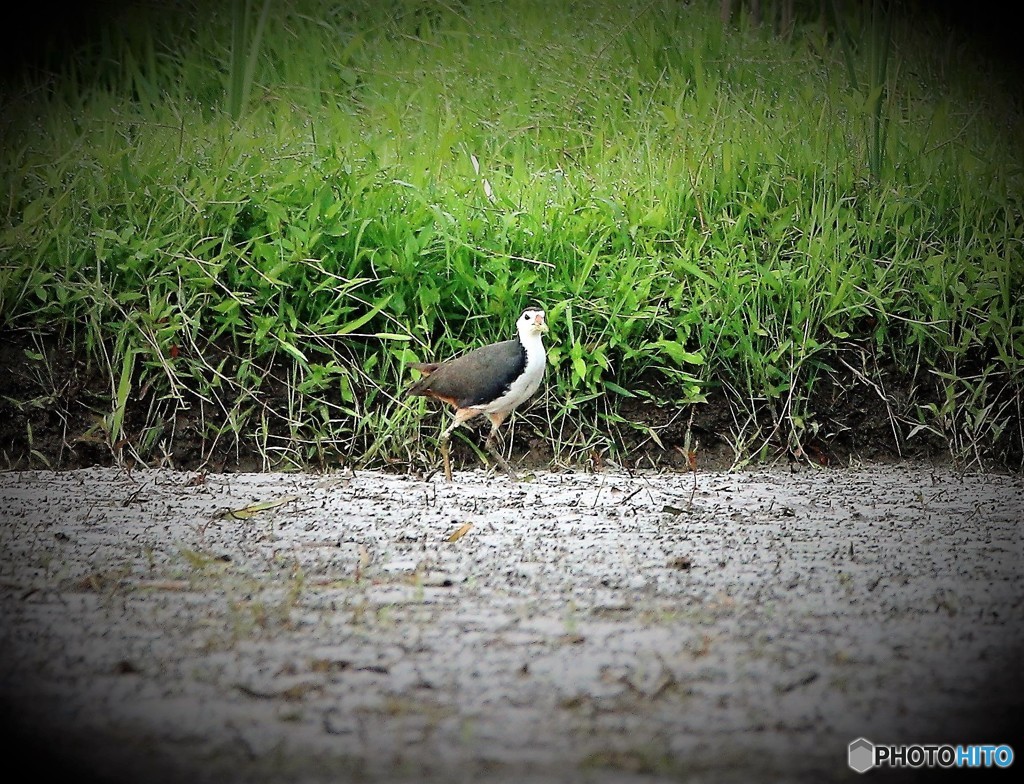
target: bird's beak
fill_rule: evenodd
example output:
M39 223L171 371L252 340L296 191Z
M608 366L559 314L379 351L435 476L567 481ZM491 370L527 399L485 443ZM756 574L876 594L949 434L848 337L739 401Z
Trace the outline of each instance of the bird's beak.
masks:
M545 315L542 313L537 313L534 318L534 326L536 330L542 333L547 333L549 330L545 320Z

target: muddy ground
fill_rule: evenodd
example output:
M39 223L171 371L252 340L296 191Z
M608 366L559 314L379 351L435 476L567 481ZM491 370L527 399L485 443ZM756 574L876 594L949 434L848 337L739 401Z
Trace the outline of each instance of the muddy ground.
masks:
M519 484L481 470L456 472L455 481L371 472L322 474L221 474L104 468L0 474L0 693L8 720L9 760L25 759L39 775L57 766L81 780L168 782L531 781L850 781L846 745L860 735L877 742L1009 743L1021 754L1024 604L1024 477L994 473L965 474L921 464L872 464L850 468L770 468L733 472L538 472Z

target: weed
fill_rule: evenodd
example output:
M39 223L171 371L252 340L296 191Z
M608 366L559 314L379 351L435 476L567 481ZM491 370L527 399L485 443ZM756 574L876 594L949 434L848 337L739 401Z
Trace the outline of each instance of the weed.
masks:
M1020 110L1007 108L994 82L983 92L961 75L977 63L946 70L921 31L874 5L833 18L834 39L788 21L781 39L754 27L725 32L711 3L596 3L583 10L532 2L427 7L420 3L246 2L112 22L102 37L3 94L3 215L0 227L0 328L72 344L109 382L109 405L98 413L112 459L213 464L256 454L261 467L416 464L441 424L420 418L425 402L403 398L408 365L509 336L512 316L532 301L546 306L552 328L547 389L539 404L512 423L516 440L549 439L554 464L629 459L638 434L656 444L663 434L623 413L629 400L691 410L713 395L731 405L736 463L801 449L821 434L814 393L863 352L905 379L916 396L912 419L890 410L894 443L931 434L968 459L1023 459L1021 309ZM881 379L855 364L854 382L881 389Z

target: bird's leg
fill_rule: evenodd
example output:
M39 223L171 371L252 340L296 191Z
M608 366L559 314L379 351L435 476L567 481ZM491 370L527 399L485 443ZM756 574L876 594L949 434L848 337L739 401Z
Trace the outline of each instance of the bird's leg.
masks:
M452 482L452 476L449 451L449 431L445 431L441 438L440 447L443 460L445 476L448 482Z
M458 409L451 424L443 432L440 438L440 447L444 464L445 476L447 481L452 481L452 476L449 449L449 442L452 432L466 421L476 415L477 412L465 409Z
M449 443L450 437L455 428L461 423L457 420L442 433L440 440L440 447L443 460L445 476L447 481L452 482L452 477L449 450Z
M518 477L505 459L497 445L498 435L498 429L505 417L500 415L488 415L488 419L491 421L492 427L490 433L485 442L485 447L495 459L510 478L514 481L518 481Z

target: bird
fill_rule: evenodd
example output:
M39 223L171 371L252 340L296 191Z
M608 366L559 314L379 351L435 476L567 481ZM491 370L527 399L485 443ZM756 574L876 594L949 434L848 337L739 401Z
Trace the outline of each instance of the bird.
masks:
M454 408L453 421L443 432L440 441L446 479L452 481L449 453L449 438L456 428L479 415L485 415L492 425L485 443L486 448L513 481L519 479L496 447L499 427L513 411L536 393L543 380L546 363L546 354L542 337L548 330L544 310L538 307L527 307L516 320L517 338L479 347L457 357L436 363L410 363L410 367L420 371L424 375L407 389L407 395L428 397L443 401Z

